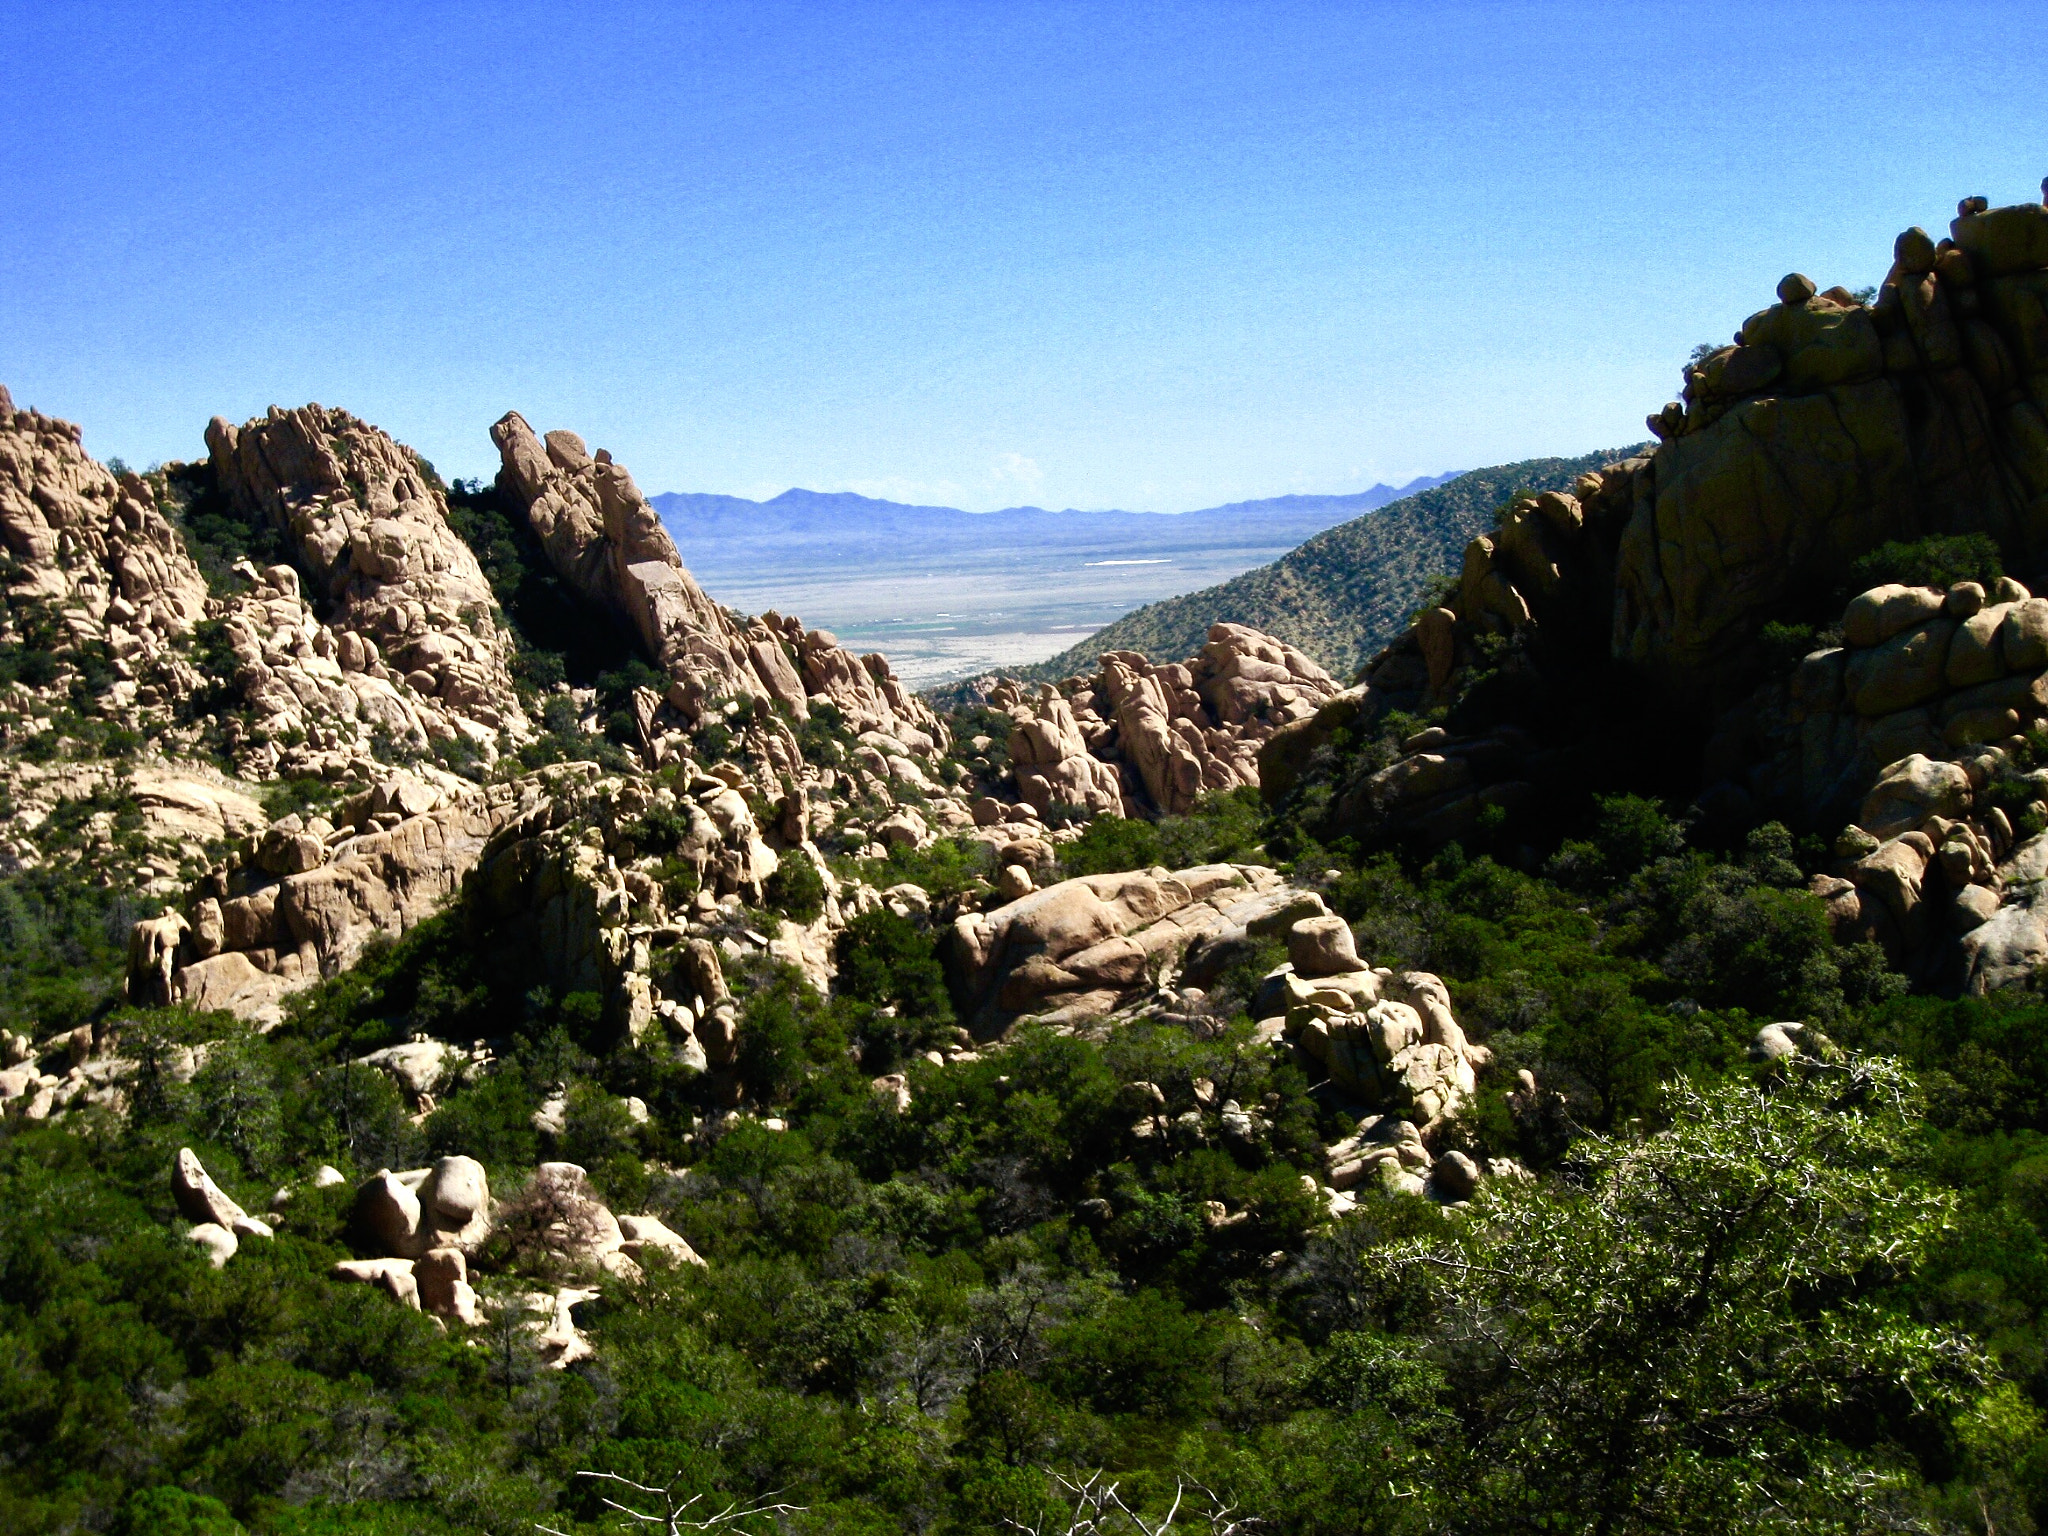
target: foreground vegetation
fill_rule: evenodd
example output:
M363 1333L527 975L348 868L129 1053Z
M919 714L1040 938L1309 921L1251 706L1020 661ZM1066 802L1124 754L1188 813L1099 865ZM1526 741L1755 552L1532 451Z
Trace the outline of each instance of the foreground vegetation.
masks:
M1099 823L1065 853L1077 871L1270 850L1324 887L1378 961L1438 970L1498 1062L1448 1144L1524 1161L1535 1182L1494 1181L1469 1212L1371 1191L1336 1222L1302 1180L1356 1114L1226 1018L1210 1036L1141 1023L1094 1042L1027 1028L1001 1050L938 1066L918 1054L952 1029L937 942L914 922L879 911L847 935L845 987L829 1002L763 959L741 977L746 1092L784 1131L745 1115L713 1124L709 1084L668 1059L605 1039L594 1004L478 975L451 916L299 1000L287 1028L259 1039L222 1020L98 1010L145 1066L128 1112L0 1131L0 1531L387 1533L612 1529L593 1470L706 1497L802 1506L741 1528L844 1532L1066 1529L1061 1486L1104 1468L1126 1502L1156 1512L1195 1483L1280 1532L2034 1529L2048 1509L2048 1140L2048 1007L1903 996L1873 957L1831 944L1789 840L1768 827L1731 853L1702 852L1652 803L1611 799L1537 870L1456 845L1425 860L1315 846L1238 795L1161 826ZM174 1234L166 1170L185 1144L251 1209L322 1160L356 1175L454 1150L480 1157L507 1194L542 1155L583 1162L615 1208L659 1212L709 1260L708 1269L658 1270L582 1309L597 1357L552 1373L510 1319L466 1339L324 1271L346 1254L346 1189L298 1191L272 1244L252 1243L217 1273ZM501 1064L415 1122L384 1076L347 1061L414 1029L496 1041ZM1799 1016L1829 1038L1795 1071L1751 1066L1744 1050L1760 1022ZM868 1079L905 1070L912 1103L892 1114ZM169 1069L178 1045L215 1041L189 1083ZM562 1132L537 1131L532 1111L563 1090ZM1224 1126L1225 1101L1255 1110L1252 1134Z

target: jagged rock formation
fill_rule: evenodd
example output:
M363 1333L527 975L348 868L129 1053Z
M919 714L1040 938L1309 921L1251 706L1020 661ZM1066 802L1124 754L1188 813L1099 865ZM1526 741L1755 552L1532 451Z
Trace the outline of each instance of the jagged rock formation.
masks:
M200 678L177 646L205 615L206 583L145 480L133 475L115 476L83 452L81 428L31 410L18 410L0 389L0 544L7 558L3 582L11 611L8 638L20 643L23 607L48 613L52 651L61 656L93 642L106 644L117 679L108 690L109 708L132 712L139 725L163 725L169 705L195 690Z
M550 805L591 765L571 765L485 788L451 780L438 787L413 774L397 774L345 802L339 825L287 816L202 880L186 911L138 923L130 945L128 995L139 1002L225 1009L259 1022L275 1023L284 995L352 966L372 936L397 937L438 910L459 888L494 834L518 818Z
M989 695L990 704L1008 710L1015 724L1007 747L1017 795L1042 813L1060 805L1094 813L1137 815L1149 810L1183 815L1201 794L1258 784L1258 747L1280 727L1309 718L1338 691L1333 679L1299 650L1239 625L1213 624L1201 653L1184 663L1153 665L1137 652L1107 652L1094 679L1073 679L1058 689L1044 684L1030 694L1018 682L1002 681Z
M1892 267L1873 305L1791 274L1780 285L1777 303L1747 319L1734 343L1688 367L1684 397L1649 420L1660 442L1654 451L1581 478L1573 494L1526 498L1507 513L1498 532L1469 544L1456 599L1411 631L1374 665L1372 682L1383 691L1440 692L1481 634L1535 631L1553 648L1596 648L1685 700L1732 702L1728 689L1741 686L1760 626L1843 584L1855 559L1887 541L1982 531L2028 566L2048 552L2048 312L2048 208L2033 204L1987 210L1971 199L1939 244L1917 227L1898 237Z
M238 605L238 654L270 720L302 720L309 731L315 712L394 732L409 740L463 736L491 755L501 733L517 741L529 733L509 676L511 645L476 557L447 525L445 498L422 460L381 431L340 410L310 405L289 412L278 408L237 428L216 416L205 436L218 483L240 508L287 533L327 622L315 626L287 572L265 572L260 590ZM275 679L278 668L312 674L307 687ZM267 646L266 625L288 638Z
M632 630L648 657L672 678L665 699L649 699L643 728L652 742L661 734L656 712L666 708L684 728L698 724L711 707L744 697L774 701L802 721L814 696L831 700L857 732L876 731L928 753L944 744L944 728L925 703L902 687L880 654L857 657L840 647L833 636L772 612L748 622L710 600L689 574L673 541L629 474L602 448L593 455L575 433L557 429L541 439L518 413L510 412L490 429L502 461L498 483L525 515L556 569L577 592Z

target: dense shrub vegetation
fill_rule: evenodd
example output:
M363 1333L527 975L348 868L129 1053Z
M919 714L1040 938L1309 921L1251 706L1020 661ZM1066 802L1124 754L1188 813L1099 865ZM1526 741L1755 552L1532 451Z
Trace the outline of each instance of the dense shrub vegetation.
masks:
M2048 1007L1903 996L1874 954L1836 949L1818 918L1790 838L1767 826L1730 851L1705 852L1653 801L1608 798L1534 870L1456 844L1426 859L1319 846L1238 794L1158 824L1097 823L1062 852L1072 870L1108 870L1282 851L1353 922L1362 954L1444 974L1466 1027L1498 1057L1452 1143L1528 1164L1538 1183L1492 1185L1479 1220L1372 1190L1334 1224L1304 1178L1352 1119L1290 1056L1253 1045L1243 1012L1207 1037L1146 1023L1093 1040L1034 1030L943 1067L922 1054L955 1031L936 930L881 909L842 935L831 1000L764 955L733 966L746 1099L789 1126L721 1120L715 1081L621 1037L594 994L560 994L481 958L455 910L298 999L278 1033L82 1000L144 1065L128 1115L0 1132L1 1530L409 1532L609 1529L587 1468L725 1498L777 1494L794 1530L983 1532L1043 1518L1060 1503L1047 1474L1109 1468L1130 1502L1160 1510L1187 1477L1289 1532L2031 1528L2048 1510ZM508 1194L542 1156L580 1161L616 1207L660 1213L710 1261L706 1271L660 1269L585 1310L599 1354L565 1373L541 1370L527 1334L507 1323L467 1342L323 1271L347 1250L346 1191L299 1190L279 1230L216 1273L173 1235L165 1169L185 1144L250 1208L321 1160L356 1176L455 1150L479 1157ZM385 1077L349 1059L417 1032L493 1042L496 1061L416 1121ZM1789 1074L1751 1067L1743 1051L1760 1022L1798 1016L1833 1039L1832 1061ZM1 915L23 980L54 943L8 907ZM898 1115L868 1085L880 1071L906 1073L911 1104ZM795 864L773 897L800 909L814 894ZM181 1082L178 1050L210 1039L202 1067ZM562 1130L537 1129L534 1110L561 1096Z

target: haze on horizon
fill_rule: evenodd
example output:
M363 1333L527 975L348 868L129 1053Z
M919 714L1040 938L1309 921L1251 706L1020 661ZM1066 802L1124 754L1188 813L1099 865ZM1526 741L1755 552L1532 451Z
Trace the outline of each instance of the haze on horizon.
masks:
M4 1L0 195L14 215L0 253L0 377L20 401L84 423L88 449L134 462L199 455L205 419L318 399L382 425L454 477L494 471L487 425L508 407L611 448L645 488L769 497L792 485L930 504L1179 510L1296 492L1341 493L1443 470L1636 441L1694 343L1725 338L1789 267L1853 287L1880 279L1868 260L1908 223L1939 230L1962 194L2030 198L2048 164L2039 18L2019 4L1835 5L722 5L615 7L599 22L532 5L150 7Z

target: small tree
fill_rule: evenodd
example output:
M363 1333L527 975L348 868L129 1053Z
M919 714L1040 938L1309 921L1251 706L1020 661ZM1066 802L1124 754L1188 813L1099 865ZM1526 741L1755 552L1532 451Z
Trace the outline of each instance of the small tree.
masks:
M1602 1532L1885 1529L1910 1434L1948 1421L1990 1379L1988 1361L1960 1334L1919 1324L1884 1295L1950 1225L1954 1201L1911 1176L1910 1080L1894 1062L1867 1061L1840 1068L1813 1063L1763 1086L1673 1087L1669 1130L1632 1143L1590 1143L1582 1189L1561 1194L1496 1185L1462 1235L1400 1244L1365 1258L1385 1281L1427 1275L1437 1307L1428 1350L1442 1367L1454 1426L1437 1443L1448 1524L1459 1530L1542 1528Z

